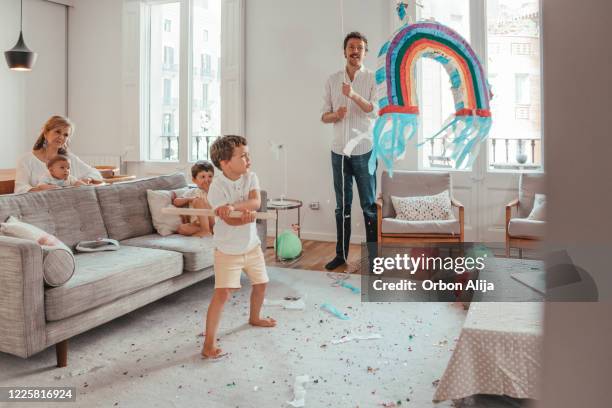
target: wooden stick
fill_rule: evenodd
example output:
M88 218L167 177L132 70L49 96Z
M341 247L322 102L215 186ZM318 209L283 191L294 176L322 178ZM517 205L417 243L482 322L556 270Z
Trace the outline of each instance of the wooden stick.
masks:
M162 209L163 214L179 215L198 216L215 216L214 210L210 209L204 209L182 208L178 207L178 208L167 207ZM256 218L259 219L273 220L276 219L276 212L256 212ZM237 211L233 211L229 214L231 218L238 218L242 217L243 212Z

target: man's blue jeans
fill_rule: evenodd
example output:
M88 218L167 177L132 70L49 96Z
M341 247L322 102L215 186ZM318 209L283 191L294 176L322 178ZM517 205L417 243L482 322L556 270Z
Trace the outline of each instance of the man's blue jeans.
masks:
M344 156L331 152L334 188L336 197L336 208L335 212L337 233L336 256L346 260L348 256L351 231L351 210L353 195L353 177L356 183L364 219L367 242L377 242L377 212L375 200L376 190L376 173L370 176L368 168L371 152L362 155ZM343 179L344 181L344 196L343 193Z

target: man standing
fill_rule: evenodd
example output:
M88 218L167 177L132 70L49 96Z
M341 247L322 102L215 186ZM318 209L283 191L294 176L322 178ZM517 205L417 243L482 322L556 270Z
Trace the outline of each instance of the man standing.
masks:
M321 121L333 124L334 134L331 153L336 206L335 214L337 234L336 257L324 266L330 271L346 263L347 261L351 231L351 210L354 178L356 183L364 219L367 242L377 242L377 219L375 199L376 189L376 175L369 175L368 164L372 151L372 141L369 133L370 125L376 116L373 103L376 87L374 74L363 66L363 59L367 51L367 38L359 32L351 32L345 37L343 45L346 62L345 69L331 75L326 84Z

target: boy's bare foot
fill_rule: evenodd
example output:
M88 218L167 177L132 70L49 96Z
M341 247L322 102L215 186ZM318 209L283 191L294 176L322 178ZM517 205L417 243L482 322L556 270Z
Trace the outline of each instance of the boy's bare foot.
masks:
M272 318L268 318L262 319L263 318L260 318L256 319L250 319L249 322L250 325L262 327L272 327L276 326L276 320Z
M204 347L201 353L201 354L203 358L207 358L214 359L222 357L222 349L215 347L207 348L209 347Z

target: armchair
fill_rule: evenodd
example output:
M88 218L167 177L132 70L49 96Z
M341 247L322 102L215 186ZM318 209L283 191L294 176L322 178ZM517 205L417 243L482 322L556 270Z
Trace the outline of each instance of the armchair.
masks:
M546 225L545 221L532 220L527 218L533 209L535 193L545 193L545 178L543 174L526 174L521 174L519 185L519 197L508 203L505 210L506 216L505 226L506 232L506 256L510 258L510 248L519 248L519 257L522 258L522 250L536 248L539 242L544 238ZM512 218L513 208L515 209L516 217Z
M452 196L452 186L450 173L429 172L395 171L392 179L386 171L382 173L381 184L381 195L377 203L378 237L378 243L392 242L434 243L439 242L464 242L464 206ZM408 197L414 196L434 195L446 190L451 194L451 203L453 210L453 217L447 220L415 221L398 220L390 196Z

